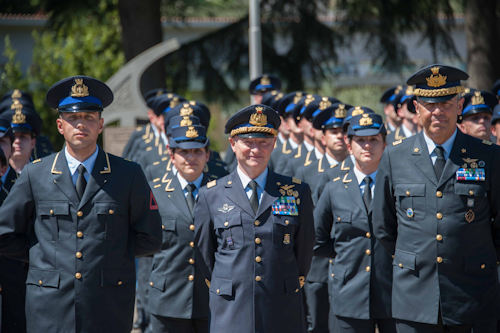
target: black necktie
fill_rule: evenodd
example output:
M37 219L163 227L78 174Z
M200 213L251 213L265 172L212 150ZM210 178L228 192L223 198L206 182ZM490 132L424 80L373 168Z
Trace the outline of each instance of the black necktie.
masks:
M364 203L367 211L368 211L372 200L371 185L372 180L371 177L367 176L364 178L365 188L364 186L363 199Z
M188 193L186 197L186 200L191 213L193 213L195 203L195 199L193 193L195 191L196 187L194 184L190 183L186 185L186 190Z
M78 176L76 184L76 189L78 196L79 200L80 198L80 201L83 196L87 183L85 179L84 174L86 170L83 164L80 164L77 169L78 171Z
M434 169L437 179L439 180L443 171L445 165L444 150L442 146L436 146L434 150L434 151L437 156L437 157L434 164Z
M257 187L257 183L253 180L251 180L249 184L249 186L252 191L252 193L250 199L250 204L255 214L256 212L257 214L259 204L258 200Z

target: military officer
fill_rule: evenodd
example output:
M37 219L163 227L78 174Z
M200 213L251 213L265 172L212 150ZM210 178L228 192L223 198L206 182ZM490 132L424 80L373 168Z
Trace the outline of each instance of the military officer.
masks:
M297 179L276 174L267 167L274 145L280 121L275 111L265 105L253 105L240 110L226 122L225 130L230 136L230 142L238 161L238 168L227 176L209 183L201 189L195 209L195 242L201 254L201 268L209 285L210 309L211 313L210 328L212 332L306 332L305 316L302 299L302 287L310 266L314 236L312 217L312 204L309 186Z
M281 86L281 80L273 75L264 74L255 78L250 82L249 89L250 94L253 98L255 104L261 104L263 96L266 92L273 90L280 90Z
M101 81L85 76L76 76L61 80L52 86L47 94L47 103L58 111L57 127L60 134L64 136L66 143L63 150L26 166L0 210L0 254L16 257L28 257L29 269L26 281L26 316L28 332L130 332L132 324L135 284L134 256L149 255L159 250L161 243L161 220L157 210L157 204L139 166L104 152L96 143L103 126L101 111L114 99L111 90Z
M407 138L416 134L420 130L419 127L418 117L416 114L415 109L413 103L414 98L412 86L404 86L397 98L399 102L398 103L397 113L399 118L402 120L400 126L398 127L388 135L386 140L387 144L392 144L392 142Z
M379 101L383 104L383 109L386 119L386 124L385 122L386 129L388 133L395 131L395 129L401 125L401 120L398 115L397 112L399 101L399 95L402 89L402 85L398 85L390 88L385 91Z
M491 130L492 134L496 139L496 144L500 146L500 106L496 105L493 110L493 114L491 122Z
M390 299L391 295L391 256L372 235L372 202L375 180L377 176L377 168L384 150L386 130L381 116L373 113L354 116L350 123L348 131L348 147L355 159L355 165L350 171L341 171L338 167L334 179L327 184L318 202L314 212L316 241L315 254L335 259L335 263L329 281L331 292L332 308L330 322L331 332L375 332L376 325L379 332L396 332L394 321L391 317Z
M495 96L487 91L476 90L464 95L464 107L462 112L461 119L458 125L459 129L464 133L483 140L491 140L491 129L492 109L498 104Z
M496 171L500 166L500 152L496 146L464 134L456 128L457 116L461 113L463 102L461 81L469 78L466 73L454 67L437 64L423 68L410 77L406 83L416 86L414 104L424 131L403 141L395 142L384 154L377 174L373 210L373 233L393 256L392 314L396 321L398 332L457 332L468 331L472 328L487 332L495 332L498 304L499 284L497 270L498 253L500 253L500 227L498 210L500 206L500 174Z

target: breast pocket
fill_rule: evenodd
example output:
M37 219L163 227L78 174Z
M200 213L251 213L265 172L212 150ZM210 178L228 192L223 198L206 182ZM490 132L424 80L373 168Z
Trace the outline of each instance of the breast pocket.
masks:
M396 184L395 186L394 193L397 199L397 203L402 215L406 217L406 219L411 220L422 220L425 216L425 184Z
M241 219L241 215L239 211L230 211L232 212L217 214L219 215L214 216L214 227L217 235L219 239L219 246L223 249L229 250L233 250L241 248L244 242L244 236L242 223Z
M112 239L118 237L123 237L124 233L128 232L128 225L123 217L119 217L123 215L120 207L117 203L109 202L96 202L94 205L94 211L97 216L97 223L91 222L88 226L91 235L98 239Z
M74 230L73 222L69 213L69 203L65 202L55 202L45 201L39 203L38 212L40 224L35 226L37 234L37 237L55 241L55 240L68 238L74 235L73 228Z
M481 221L485 221L489 222L488 214L490 210L489 207L489 202L487 196L487 192L486 183L485 185L474 183L454 183L454 193L459 196L461 202L459 202L464 217L461 222L465 222L470 223ZM470 210L474 213L474 218L469 218L469 222L467 222L467 216L466 212Z
M294 216L289 216L273 215L273 243L276 248L293 249L294 245L295 235L298 229L299 225L299 221L298 217Z

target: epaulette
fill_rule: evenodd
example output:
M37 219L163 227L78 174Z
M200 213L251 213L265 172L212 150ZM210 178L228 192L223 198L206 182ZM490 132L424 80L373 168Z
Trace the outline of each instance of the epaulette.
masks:
M31 164L35 164L42 161L41 160L40 158L38 159L37 159L31 162L33 163Z
M292 182L296 184L301 184L301 179L300 179L293 177L292 178Z
M152 165L156 165L155 166L160 164L160 161L156 161L152 163L154 164Z
M393 142L392 145L395 146L401 144L403 141L403 139L399 139L399 140Z
M482 143L486 145L491 145L494 143L488 140L483 140Z
M213 180L207 183L207 188L210 188L215 186L216 184L216 180Z
M156 182L160 181L161 178L158 177L158 178L153 179L153 182Z
M335 182L341 179L341 177L337 177L333 179L333 182Z

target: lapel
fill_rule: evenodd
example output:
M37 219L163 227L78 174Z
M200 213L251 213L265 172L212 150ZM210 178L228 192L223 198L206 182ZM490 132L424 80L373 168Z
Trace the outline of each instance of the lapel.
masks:
M462 159L463 154L461 151L466 145L465 135L461 131L457 129L457 134L454 141L450 154L447 160L440 179L438 185L438 187L442 186L450 178L455 175L456 172L464 162Z
M251 216L256 216L252 209L248 198L245 192L240 179L235 169L227 178L225 185L224 183L225 190L224 190L226 198L231 201Z
M258 209L257 216L258 217L264 213L272 204L276 200L282 195L279 192L279 187L277 184L278 177L273 171L269 170L267 178L266 183Z
M411 157L417 169L419 169L423 175L429 179L434 185L437 185L438 181L436 177L430 156L423 135L422 131L416 135L413 146L411 150Z
M169 191L168 199L172 202L172 206L176 207L182 214L188 218L192 219L193 217L192 213L191 213L187 204L186 198L182 189L179 181L177 177L171 173L168 175L171 176L171 181L169 184L169 189L174 189L173 191Z
M91 200L95 193L104 187L105 183L107 183L111 173L111 168L108 155L99 147L98 155L97 156L92 172L89 177L83 196L77 208L80 209L87 204L88 201Z
M344 186L346 193L349 198L349 202L354 203L354 207L360 207L365 213L366 211L365 206L362 198L361 193L358 182L353 170L351 169L345 173L341 180ZM368 212L371 212L371 207L373 203L372 199L372 203L368 209Z
M51 170L51 174L53 179L53 183L62 191L75 207L78 207L78 198L75 187L73 183L67 161L64 152L64 148L55 155L52 165Z

